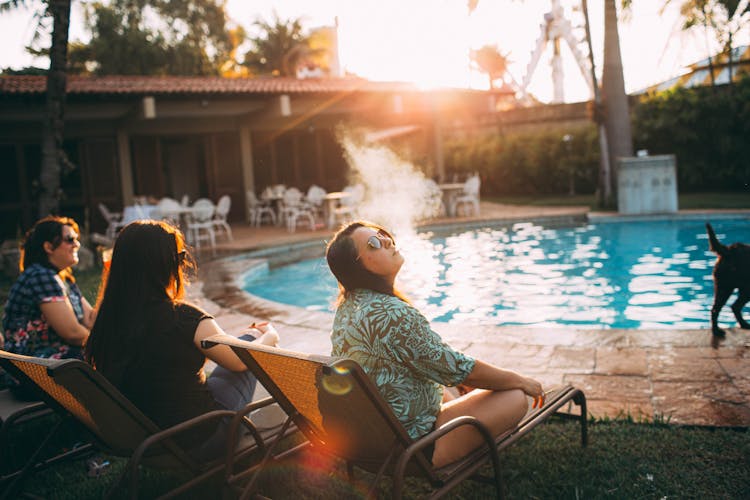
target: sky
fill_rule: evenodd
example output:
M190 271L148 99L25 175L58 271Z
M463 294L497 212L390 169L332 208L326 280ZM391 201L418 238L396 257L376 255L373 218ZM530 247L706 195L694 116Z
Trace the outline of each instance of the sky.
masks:
M469 15L466 0L226 0L226 10L231 20L252 32L252 22L259 17L271 21L274 8L282 19L301 17L305 27L332 26L338 18L340 59L344 70L372 80L393 81L412 81L424 87L458 87L487 88L487 77L469 67L469 51L485 45L495 45L511 59L510 72L519 83L526 75L528 62L540 36L544 13L550 10L551 0L480 0L476 9ZM676 1L660 15L661 0L634 0L629 19L621 21L619 25L626 91L633 92L680 74L687 65L707 56L709 49L702 32L681 33ZM24 51L32 36L35 24L30 9L0 15L0 67L46 66L45 61L35 60ZM589 92L568 47L564 45L562 50L565 79L565 101L572 102L589 99ZM551 49L549 44L533 75L528 90L545 103L552 98L550 61ZM589 0L592 36L597 70L600 76L603 41L603 0ZM74 0L70 40L87 40L80 1ZM580 1L561 0L565 15L576 26L582 26L583 15L571 8ZM573 30L576 37L583 38L583 27ZM749 43L745 38L738 43Z

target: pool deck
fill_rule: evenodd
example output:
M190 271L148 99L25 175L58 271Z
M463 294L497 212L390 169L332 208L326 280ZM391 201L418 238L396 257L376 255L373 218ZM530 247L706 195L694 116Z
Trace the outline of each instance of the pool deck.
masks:
M549 387L570 382L586 393L590 413L596 417L622 418L629 416L636 420L658 420L675 424L732 427L750 427L750 330L728 327L726 339L716 340L708 330L602 330L562 328L499 327L469 324L460 326L435 322L432 327L452 346L476 357L536 378ZM327 229L289 233L283 228L269 227L256 228L237 224L232 226L235 241L220 244L216 257L201 255L198 279L189 288L190 299L214 315L224 330L231 334L241 334L250 322L268 319L273 321L281 337L281 348L329 355L330 345L329 336L333 315L329 312L309 311L264 300L242 292L235 280L255 260L241 256L247 252L281 245L290 248L302 242L324 243L333 234ZM617 216L610 213L588 213L587 207L543 207L503 205L481 202L482 217L432 220L430 224L442 225L542 221L548 221ZM705 214L707 220L728 213L746 213L750 218L750 211L680 211L677 216ZM706 304L706 322L708 327L710 304Z

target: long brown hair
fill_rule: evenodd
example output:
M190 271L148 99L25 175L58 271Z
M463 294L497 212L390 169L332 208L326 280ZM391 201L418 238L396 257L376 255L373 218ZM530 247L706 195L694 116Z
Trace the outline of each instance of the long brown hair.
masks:
M64 226L70 226L76 233L80 235L79 225L72 218L57 216L47 216L38 220L30 230L26 233L21 250L21 257L19 263L19 268L22 273L27 268L34 264L40 264L48 268L52 269L64 279L75 283L71 267L60 270L53 266L50 262L43 244L49 242L55 250L62 242L63 230Z
M351 292L357 289L368 289L394 296L408 303L408 299L386 279L366 269L358 257L358 251L351 236L354 231L363 227L371 228L388 236L393 240L393 236L383 227L370 221L358 220L350 223L339 230L327 245L326 250L326 258L330 269L338 281L339 289L339 295L337 301L337 306L347 298Z
M104 290L98 309L97 317L85 347L85 359L101 370L114 384L123 375L128 359L139 349L139 339L148 334L150 306L159 303L168 303L173 306L185 297L185 270L193 265L186 248L181 231L165 222L144 220L131 223L120 231L114 245L109 272Z

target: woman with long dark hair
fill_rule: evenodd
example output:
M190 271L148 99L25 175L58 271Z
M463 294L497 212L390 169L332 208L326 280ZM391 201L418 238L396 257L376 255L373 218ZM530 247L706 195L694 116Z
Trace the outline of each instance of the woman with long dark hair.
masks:
M186 270L193 266L181 232L169 224L159 221L136 221L122 229L115 242L108 276L95 323L85 349L85 358L142 411L160 427L167 427L215 409L239 410L252 400L256 381L236 355L225 345L203 350L200 341L222 331L211 315L185 301ZM199 459L215 458L225 449L226 421L217 427L211 423L177 440ZM218 365L207 380L203 369L208 357Z
M332 331L332 355L350 358L358 362L373 380L411 437L416 439L454 418L464 415L474 416L487 426L494 435L499 435L516 425L528 410L527 396L533 397L533 406L544 404L544 392L539 382L470 357L451 348L431 329L427 320L393 285L404 260L395 244L394 237L384 228L368 221L356 221L342 228L328 244L326 254L329 267L338 281L340 293ZM463 457L483 443L479 433L474 428L460 427L437 440L430 453L434 465L440 467ZM454 399L443 390L443 386L462 386L463 395Z
M4 335L3 349L14 353L45 358L82 358L82 348L93 322L94 310L82 295L73 275L72 268L79 261L78 252L80 246L78 225L72 218L49 216L39 220L27 233L22 246L19 266L21 273L10 289L2 323ZM9 380L10 386L18 398L27 399L33 397L33 392L13 380Z

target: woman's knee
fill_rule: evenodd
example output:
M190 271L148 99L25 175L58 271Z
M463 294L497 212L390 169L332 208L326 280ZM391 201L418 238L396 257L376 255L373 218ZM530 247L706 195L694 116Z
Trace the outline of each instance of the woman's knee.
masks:
M526 395L522 390L518 389L513 390L509 391L508 398L508 403L509 407L513 410L514 415L517 415L519 421L527 413L529 405Z

